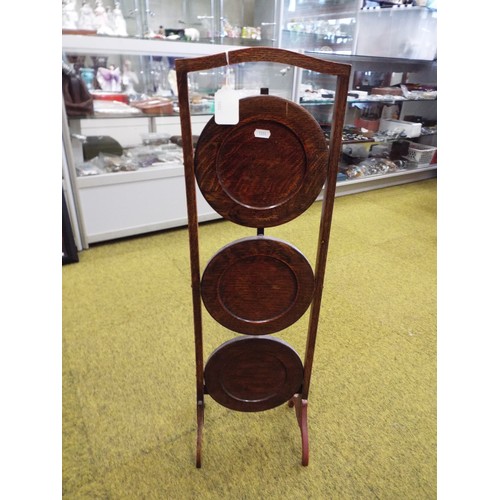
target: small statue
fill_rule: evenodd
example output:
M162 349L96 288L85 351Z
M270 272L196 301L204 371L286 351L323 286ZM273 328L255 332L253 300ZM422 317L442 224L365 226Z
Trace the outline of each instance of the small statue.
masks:
M76 10L76 4L75 0L63 0L62 5L62 29L77 29L78 14Z
M121 10L119 1L115 1L115 6L113 12L114 29L115 35L120 36L128 36L126 24L123 14Z
M109 35L113 35L113 31L110 29L107 16L106 10L103 4L102 0L96 0L96 5L94 10L95 18L95 26L98 34Z
M95 18L94 13L92 8L87 0L83 0L81 9L80 9L78 21L78 28L84 30L95 30Z
M185 37L186 37L188 41L198 42L200 39L200 31L195 28L187 28L183 31L185 31Z
M106 18L107 26L109 30L110 34L116 35L116 31L113 12L110 6L106 6L105 8L106 12Z
M139 80L136 73L133 71L132 64L130 60L125 60L123 65L123 69L122 84L124 87L124 92L128 95L136 95L137 93L134 86L139 84Z
M110 64L109 68L99 67L97 71L96 79L100 86L102 90L106 91L115 92L121 92L121 80L120 69Z

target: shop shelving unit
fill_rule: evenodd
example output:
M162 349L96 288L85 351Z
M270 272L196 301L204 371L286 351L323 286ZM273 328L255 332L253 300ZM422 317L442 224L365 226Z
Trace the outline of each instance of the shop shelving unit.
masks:
M75 238L84 248L93 243L188 224L183 191L183 165L159 166L139 171L114 173L85 177L76 177L76 164L82 161L82 143L74 136L83 135L108 135L114 137L125 147L141 144L140 134L148 132L166 132L173 135L180 134L180 120L178 113L168 116L72 117L63 120L65 137L70 137L71 152L66 153L67 169L73 179L71 195L79 212L80 224L75 224L82 233ZM62 35L62 50L65 55L95 56L104 55L119 62L124 57L147 57L192 58L240 49L232 41L230 45L180 42L134 37L125 38L106 36ZM350 89L354 86L353 74L365 71L380 72L407 73L416 80L420 74L431 81L435 77L437 62L411 59L361 56L312 51L307 54L318 58L352 65ZM437 173L437 166L433 164L425 167L388 174L338 181L337 196L435 177ZM425 114L436 115L436 101L399 102L403 114L415 114L415 107L424 107ZM285 87L295 101L299 103L298 88L305 80L303 72L297 71L288 79ZM199 196L199 221L208 221L220 216ZM192 133L199 135L212 114L192 114ZM338 13L339 17L349 10L349 16L356 12L345 2L346 6ZM350 99L345 123L353 119L349 112L356 102ZM319 77L312 81L319 89L328 84ZM423 137L417 140L435 145L435 137ZM332 101L320 105L323 109L332 107ZM278 23L283 13L282 8L276 14ZM301 103L309 108L314 105Z

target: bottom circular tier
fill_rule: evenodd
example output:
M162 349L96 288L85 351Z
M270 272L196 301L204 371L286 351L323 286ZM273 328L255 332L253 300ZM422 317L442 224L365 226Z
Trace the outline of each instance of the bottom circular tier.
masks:
M250 412L267 410L285 403L300 391L303 379L303 367L301 359L292 347L284 341L272 337L234 338L224 343L212 353L207 362L205 369L205 384L208 394L221 405L237 411Z

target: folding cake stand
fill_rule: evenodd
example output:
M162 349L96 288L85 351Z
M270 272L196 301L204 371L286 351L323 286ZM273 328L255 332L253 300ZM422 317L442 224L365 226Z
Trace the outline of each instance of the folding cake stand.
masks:
M268 410L286 402L295 409L302 439L302 465L308 465L309 455L307 404L325 272L350 71L350 65L335 63L281 49L259 47L231 51L210 56L176 60L176 66L186 184L196 365L197 429L196 466L201 467L202 430L204 423L204 395L208 394L221 405L236 411L251 412ZM329 145L317 121L297 103L275 96L262 95L243 98L239 102L239 121L234 125L219 125L212 117L201 133L194 152L188 90L188 73L241 63L263 61L278 63L336 76L335 102ZM196 185L211 206L225 219L240 225L257 229L257 234L237 240L221 248L208 263L201 278L196 197ZM314 272L305 256L291 243L264 235L264 228L281 225L301 215L318 197L323 187L322 208ZM204 363L203 348L202 303L213 318L221 325L244 336L235 337L219 346ZM309 308L310 312L304 363L289 343L269 335L293 325Z

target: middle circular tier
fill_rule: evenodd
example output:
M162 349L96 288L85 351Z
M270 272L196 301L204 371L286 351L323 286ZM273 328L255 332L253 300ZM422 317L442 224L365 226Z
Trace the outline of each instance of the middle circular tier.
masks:
M210 205L225 218L239 224L251 227L270 227L288 222L302 213L313 203L319 194L326 179L328 152L325 136L317 121L298 104L276 96L263 95L244 98L239 101L239 122L235 125L218 125L213 117L207 124L200 135L195 152L195 174L201 192Z
M224 326L236 332L252 335L263 335L276 332L290 326L304 314L311 302L315 284L314 273L306 257L295 247L281 240L265 236L254 236L238 240L222 248L209 262L203 274L201 282L201 293L205 306L214 319Z

